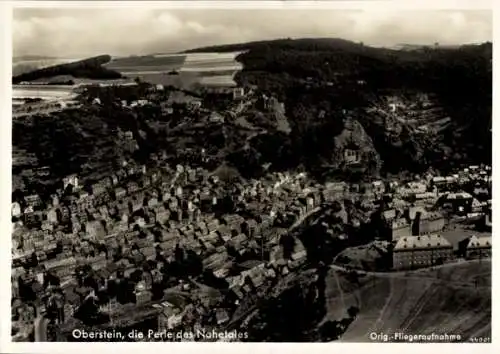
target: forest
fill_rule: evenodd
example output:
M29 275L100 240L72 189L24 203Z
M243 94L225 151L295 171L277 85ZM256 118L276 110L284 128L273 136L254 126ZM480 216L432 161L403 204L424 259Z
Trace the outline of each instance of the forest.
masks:
M375 143L377 151L384 163L383 170L393 172L410 169L416 172L432 167L450 168L463 163L491 163L492 89L492 42L453 48L434 46L410 50L394 50L370 47L363 44L337 39L284 39L280 40L204 48L195 51L245 51L237 58L245 67L235 78L242 85L255 85L264 92L274 96L285 103L287 116L293 128L290 145L296 150L305 152L296 158L304 161L321 160L321 155L327 153L333 136L340 131L347 111L349 115L360 122ZM375 124L365 111L366 107L385 94L402 95L408 92L420 92L436 95L440 105L453 122L432 145L407 131L394 143L388 142L385 135L387 127ZM317 115L323 109L325 118L320 121ZM308 146L306 151L301 146Z
M492 43L451 48L427 47L408 51L377 48L338 39L285 39L197 49L192 51L242 51L237 60L243 63L244 69L235 76L240 85L257 87L257 93L277 98L285 107L285 114L292 131L287 133L272 128L276 112L254 106L254 113L245 113L248 119L255 115L254 123L267 132L252 137L243 149L241 128L234 124L226 124L222 130L215 125L197 126L198 138L194 139L187 125L184 132L158 134L152 130L147 122L160 121L183 122L194 118L181 115L166 118L155 107L145 107L132 114L119 108L120 100L131 101L145 96L148 84L144 83L134 87L91 88L82 99L87 102L98 96L102 104L100 108L86 108L80 111L67 111L52 120L37 119L35 124L15 123L13 131L14 144L32 150L34 142L43 149L36 149L38 158L58 175L70 173L89 163L100 165L98 161L122 155L121 149L112 142L117 128L133 131L140 147L135 157L142 161L157 149L168 149L176 159L175 145L189 140L198 145L203 137L209 139L199 145L214 153L215 165L226 162L235 167L245 177L257 177L270 170L306 170L319 179L331 178L347 180L365 178L388 173L395 174L407 171L419 173L431 168L446 170L462 164L491 163L492 89ZM436 136L429 137L418 135L406 125L398 123L399 134L391 134L389 127L367 110L388 95L402 96L423 93L435 96L438 108L451 118L451 124ZM75 63L49 68L14 78L18 81L71 72L75 76L115 75L102 68L102 64L110 60L109 56L102 56ZM360 170L343 169L341 151L348 144L367 150ZM346 121L353 122L356 129L351 132L351 142L346 142Z

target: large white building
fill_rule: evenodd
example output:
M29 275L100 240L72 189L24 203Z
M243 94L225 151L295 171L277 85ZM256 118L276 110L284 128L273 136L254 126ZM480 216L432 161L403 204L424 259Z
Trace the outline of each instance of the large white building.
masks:
M429 234L431 235L415 236L408 236L399 239L393 249L393 269L413 269L417 268L428 267L449 261L453 256L453 247L450 242L439 234Z

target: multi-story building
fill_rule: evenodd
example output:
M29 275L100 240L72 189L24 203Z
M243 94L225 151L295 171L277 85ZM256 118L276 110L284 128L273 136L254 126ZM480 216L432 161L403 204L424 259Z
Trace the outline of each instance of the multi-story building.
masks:
M35 195L31 195L24 197L24 198L26 205L34 207L41 205L42 202L40 196L37 194L33 194Z
M16 217L20 217L22 214L21 207L19 203L17 202L13 202L12 205L11 209L12 211L12 216L18 218Z
M79 183L78 177L75 173L64 178L63 179L63 187L65 190L68 185L72 185L72 186L75 190L79 188Z
M390 222L389 227L389 233L390 233L389 237L391 241L396 241L404 237L410 236L411 234L411 226L406 219L402 218L398 218L400 219L395 219Z
M347 165L355 164L360 162L361 160L361 152L357 149L353 147L352 148L348 148L344 150L344 160Z
M393 252L393 269L412 269L431 266L441 264L450 260L453 256L453 247L448 240L438 234L430 234L432 235L414 236L409 236L400 238L394 247Z
M373 192L377 194L378 195L385 193L386 189L385 185L383 181L377 180L379 181L376 181L372 182L373 190Z
M482 258L491 258L492 244L492 236L482 237L478 237L474 235L467 240L467 243L465 255L467 259Z
M413 222L414 226L415 235L423 235L437 233L442 231L446 223L445 218L443 214L438 212L430 212L423 215L418 212Z
M339 199L344 197L347 191L348 187L348 185L344 182L341 182L337 183L327 183L323 192L324 197L325 201L331 201Z
M147 290L146 285L144 281L140 281L136 286L134 293L135 293L136 301L137 304L143 304L148 302L151 301L152 296L151 291Z

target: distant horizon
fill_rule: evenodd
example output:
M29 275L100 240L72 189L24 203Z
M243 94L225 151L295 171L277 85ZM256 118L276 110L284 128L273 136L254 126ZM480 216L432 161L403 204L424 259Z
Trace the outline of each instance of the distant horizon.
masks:
M433 10L429 9L409 10L387 9L382 10L350 9L264 9L157 9L145 8L15 8L13 22L13 57L33 56L54 57L88 57L104 53L115 56L145 55L155 53L177 53L194 48L286 38L339 38L376 47L392 47L398 45L432 45L436 42L446 45L457 45L492 41L492 10Z
M13 55L12 59L35 58L31 60L42 59L70 59L70 57L83 57L88 58L103 55L109 55L113 57L142 56L166 54L175 55L183 55L185 51L195 50L207 47L228 46L256 42L262 42L269 41L269 42L287 38L276 38L272 39L255 40L242 42L235 42L219 44L207 44L202 47L188 48L173 52L166 52L158 51L149 53L133 54L135 53L115 55L110 53L96 53L88 55L73 55L51 56L46 56L38 54L27 54L16 56ZM481 45L493 42L489 40L477 42L448 43L443 44L436 42L426 44L404 43L399 43L392 45L373 45L365 43L363 44L370 47L379 48L394 49L406 46L418 48L421 47L434 47L436 43L438 43L440 47L456 47L472 45ZM308 39L339 39L349 41L355 43L361 43L361 41L347 40L347 39L332 37L295 37L297 38L289 38L293 40Z

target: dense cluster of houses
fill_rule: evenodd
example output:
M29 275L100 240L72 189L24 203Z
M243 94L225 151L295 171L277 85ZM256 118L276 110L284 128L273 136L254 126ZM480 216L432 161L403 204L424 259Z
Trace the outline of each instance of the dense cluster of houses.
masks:
M383 212L383 216L389 230L389 240L393 242L393 269L409 269L430 266L443 263L455 258L455 253L452 244L441 234L452 218L482 220L485 228L491 228L491 168L487 166L470 166L450 176L442 177L427 176L426 182L422 181L414 181L395 189L394 195L408 197L409 190L413 195L413 206L403 211L397 208L391 208ZM488 258L491 254L491 236L485 236L478 238L474 236L464 237L460 247L465 250L459 255L467 258L482 257ZM472 193L462 191L465 185Z
M218 217L214 212L228 194L216 177L203 170L179 165L174 169L168 167L148 169L144 166L127 165L117 172L86 187L80 185L78 176L72 175L63 179L62 188L46 202L37 195L25 196L24 200L12 202L12 214L14 222L13 241L13 295L20 295L20 282L33 288L38 298L45 290L43 278L50 274L70 283L78 267L87 264L98 274L103 283L116 278L120 271L126 279L139 270L144 262L162 260L171 262L178 248L196 253L202 260L203 269L211 272L217 278L225 279L237 301L279 274L285 274L304 263L306 256L304 246L298 242L288 257L283 254L280 237L291 226L318 206L327 190L321 192L318 188L306 187L305 176L274 175L267 180L235 184L230 194L233 202L255 217L244 217L236 213L227 213ZM138 281L134 291L136 303L150 302L152 282L144 284ZM74 299L65 305L68 319L82 302ZM233 271L235 262L243 264L240 273ZM84 299L89 295L83 292L75 298ZM163 263L157 262L157 269L161 269ZM275 220L282 220L276 228ZM155 281L162 281L158 275Z
M297 238L291 250L285 251L283 239L294 227L326 203L347 198L362 200L389 200L382 214L388 240L393 243L393 268L400 269L423 267L449 261L453 256L453 248L441 234L450 216L433 209L438 205L440 210L451 205L451 210L469 215L473 211L488 215L491 181L487 168L471 167L453 179L428 176L404 184L397 181L378 181L356 184L342 182L321 184L311 182L304 173L275 173L261 179L233 183L229 191L216 176L200 168L178 165L174 168L162 163L164 156L157 155L154 166L137 165L125 162L120 170L89 185L81 185L77 174L62 179L62 187L46 201L37 195L29 195L12 203L13 231L13 297L23 297L21 288L29 287L38 299L45 297L53 276L66 284L62 318L70 318L89 297L95 298L101 310L111 313L115 324L130 315L125 303L133 301L136 306L144 306L143 314L159 316L168 328L184 322L184 316L213 313L215 325L222 325L230 321L232 307L263 292L278 279L304 264L308 255L304 246ZM231 302L209 300L199 286L187 284L182 280L165 285L166 265L179 261L179 254L195 255L201 260L202 270L227 283ZM154 288L160 285L165 293L173 287L192 294L190 302L181 306L167 302L155 303L157 312L151 310ZM464 249L467 257L486 257L491 250L491 239L471 237ZM110 283L133 282L133 298L121 301L105 296ZM89 266L97 284L94 288L75 283L76 273L83 265ZM464 197L460 185L474 183L472 193ZM127 132L123 132L123 140L133 140ZM134 311L135 320L139 321L141 311Z

